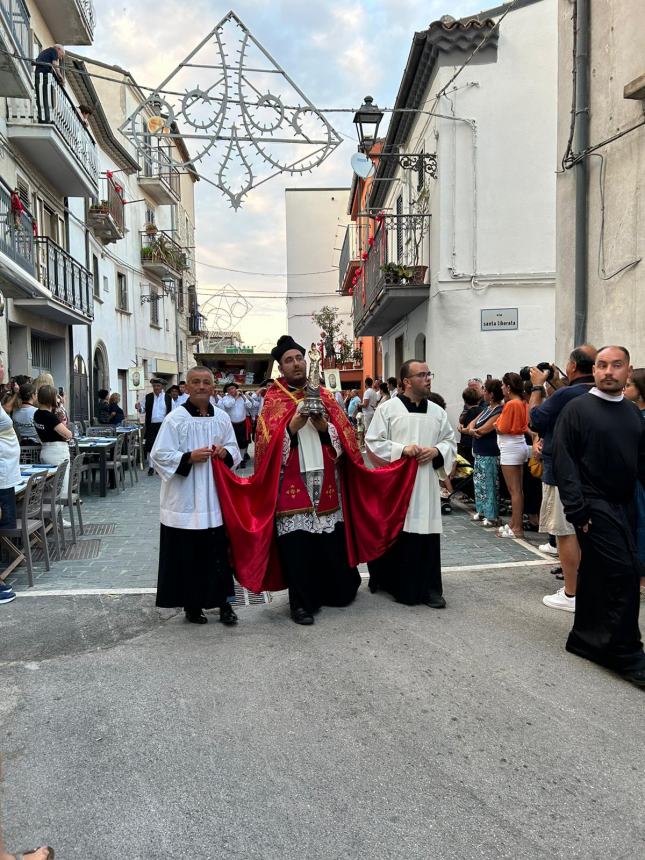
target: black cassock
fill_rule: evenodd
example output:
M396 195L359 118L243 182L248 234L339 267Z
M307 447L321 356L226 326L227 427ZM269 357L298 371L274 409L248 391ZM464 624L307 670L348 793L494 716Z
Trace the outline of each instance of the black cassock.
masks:
M640 577L644 574L637 555L632 522L634 493L637 480L645 484L645 424L638 409L627 400L610 401L589 393L578 398L567 405L560 416L554 437L553 456L555 476L567 519L574 524L581 549L581 560L578 576L574 625L567 642L566 650L622 673L645 668L645 659L638 621L640 605ZM587 533L580 527L589 522Z
M169 608L182 607L188 610L210 609L225 606L229 597L234 596L234 584L233 571L228 561L228 541L224 526L200 530L179 529L161 524L159 561L156 606Z

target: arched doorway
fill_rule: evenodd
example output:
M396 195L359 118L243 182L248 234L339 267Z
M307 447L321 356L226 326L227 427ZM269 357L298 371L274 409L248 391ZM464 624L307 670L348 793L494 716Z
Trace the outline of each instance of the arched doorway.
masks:
M106 347L100 340L96 345L94 353L93 363L94 379L94 386L96 390L105 388L109 388L109 370Z
M426 362L426 338L424 334L418 334L415 340L414 358L420 361Z
M93 403L95 407L98 402L98 391L102 389L110 390L108 357L107 356L107 350L103 342L99 340L95 347L93 358Z
M86 364L82 356L79 353L75 358L73 372L73 385L72 389L73 393L72 414L73 420L89 421L89 392L87 368Z

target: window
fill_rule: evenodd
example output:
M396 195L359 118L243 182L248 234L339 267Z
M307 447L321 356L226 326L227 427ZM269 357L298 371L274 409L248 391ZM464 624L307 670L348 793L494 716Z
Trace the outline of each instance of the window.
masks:
M127 311L128 309L128 295L127 278L126 274L117 271L117 306L120 310Z
M397 217L396 226L396 262L401 263L403 256L403 225L402 221L403 209L403 196L400 194L396 201L396 213Z
M31 340L31 348L32 358L31 356L32 372L38 370L39 372L46 371L51 371L52 367L52 349L51 342L32 333Z
M100 280L99 265L99 261L97 256L93 254L92 257L93 285L93 291L95 297L100 298Z
M184 295L184 285L183 280L179 280L177 291L177 307L179 313L183 313L185 304Z
M394 347L395 355L395 365L397 370L397 374L404 360L403 356L404 352L404 337L405 336L401 335L395 338L395 343Z
M30 191L28 183L23 179L17 176L17 187L21 201L27 209L31 209Z
M103 275L103 292L108 294L109 290L109 283L107 275Z
M154 209L146 208L145 223L154 224L155 224L155 213Z
M157 288L156 286L150 285L150 295L151 299L150 303L150 320L152 325L159 326L159 298Z
M180 340L179 343L179 353L180 365L183 365L184 361L184 345L182 340Z

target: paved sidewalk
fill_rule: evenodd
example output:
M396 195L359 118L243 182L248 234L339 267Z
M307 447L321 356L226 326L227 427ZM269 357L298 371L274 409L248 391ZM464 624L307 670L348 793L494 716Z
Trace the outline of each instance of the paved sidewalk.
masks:
M139 472L140 482L131 488L128 480L124 494L110 489L106 498L84 495L83 514L87 534L80 538L73 552L78 558L52 562L52 570L47 572L42 562L36 563L34 571L34 590L29 590L24 564L6 580L17 592L50 590L105 589L150 589L156 587L159 537L159 500L160 478ZM547 559L516 541L498 538L493 532L469 521L469 515L456 506L451 514L444 517L444 534L442 542L442 561L445 568L472 566L488 567L512 563L528 565L532 562L541 564ZM252 474L250 467L239 474Z

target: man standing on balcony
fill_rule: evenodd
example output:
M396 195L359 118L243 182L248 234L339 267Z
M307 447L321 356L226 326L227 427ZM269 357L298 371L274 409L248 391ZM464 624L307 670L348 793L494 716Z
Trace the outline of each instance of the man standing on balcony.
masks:
M65 50L63 46L57 44L41 51L35 61L35 85L38 114L38 122L43 123L51 122L49 92L48 88L50 75L54 75L60 84L63 85L63 77L60 65L65 56Z
M172 410L172 401L169 393L164 393L162 380L152 379L152 385L153 391L146 395L144 406L139 403L135 404L137 411L145 413L145 451L148 456L148 476L155 474L150 455L151 451L164 419Z

